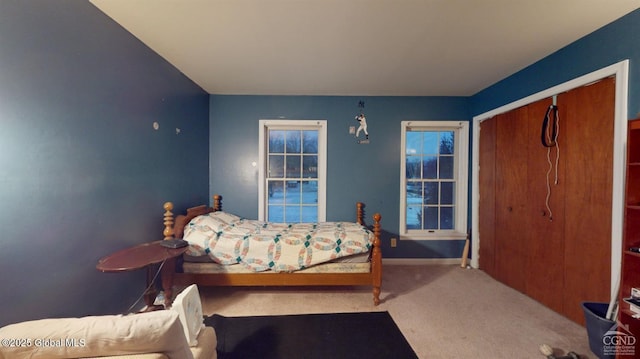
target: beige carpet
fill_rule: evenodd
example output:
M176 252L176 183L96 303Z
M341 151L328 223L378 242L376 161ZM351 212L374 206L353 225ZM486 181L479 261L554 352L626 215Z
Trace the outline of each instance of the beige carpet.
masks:
M236 288L200 287L205 315L218 314L226 316L249 316L254 315L373 311L388 311L420 358L507 358L511 359L544 358L538 347L544 342L554 348L557 356L573 350L583 358L597 358L589 349L586 329L545 307L534 300L496 281L480 270L466 269L450 265L433 265L415 266L385 265L384 270L381 303L378 307L373 305L370 289L349 287L295 288Z

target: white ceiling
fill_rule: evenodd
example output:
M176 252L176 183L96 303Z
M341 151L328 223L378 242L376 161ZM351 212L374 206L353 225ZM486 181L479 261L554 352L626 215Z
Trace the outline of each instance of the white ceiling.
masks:
M91 2L211 94L401 96L470 96L603 26L640 7L640 0L291 0L91 0Z

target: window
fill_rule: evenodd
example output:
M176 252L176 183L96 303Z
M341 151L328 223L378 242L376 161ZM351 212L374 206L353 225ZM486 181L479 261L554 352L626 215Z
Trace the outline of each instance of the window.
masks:
M259 219L272 222L291 223L305 223L321 222L326 220L325 208L326 178L326 140L327 126L326 121L276 120L260 120L259 157L260 161L259 168Z
M460 239L466 237L467 226L468 148L468 122L440 121L402 121L401 177L400 230L401 239Z

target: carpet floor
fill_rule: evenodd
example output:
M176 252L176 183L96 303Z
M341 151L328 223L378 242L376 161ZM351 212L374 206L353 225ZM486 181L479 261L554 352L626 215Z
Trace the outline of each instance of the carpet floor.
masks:
M230 317L272 315L291 315L302 314L388 311L419 358L438 359L465 358L510 359L545 359L539 349L540 345L547 344L554 348L555 355L560 356L572 350L580 355L581 359L593 359L598 358L590 351L585 327L568 319L521 293L497 281L480 270L462 268L458 265L435 265L385 265L380 306L373 306L371 288L363 287L348 288L336 287L200 287L204 315L210 316L216 314Z
M374 358L386 359L391 358L405 359L417 358L417 356L388 312L368 312L319 314L230 317L215 315L205 318L205 325L214 327L218 341L217 350L219 359L252 358L304 359L327 358Z

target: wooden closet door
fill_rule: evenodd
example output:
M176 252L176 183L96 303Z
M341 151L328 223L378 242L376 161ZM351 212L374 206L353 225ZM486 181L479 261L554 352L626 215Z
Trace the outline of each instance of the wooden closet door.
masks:
M559 147L545 147L541 141L543 119L553 99L548 98L528 105L528 116L527 121L529 129L528 142L528 172L526 188L528 205L527 210L527 222L524 230L529 233L527 247L528 267L526 273L526 294L559 313L563 312L563 298L562 293L564 286L564 173L563 157L556 166L557 150L563 148L564 122L559 121ZM558 176L558 184L554 184L557 170ZM549 122L548 127L552 128L554 122Z
M480 267L496 279L528 295L573 320L584 325L584 317L580 302L587 301L608 302L610 293L611 257L612 169L615 92L614 78L610 78L557 95L560 130L558 136L559 155L558 168L558 184L554 185L556 148L551 148L552 172L549 176L551 189L549 203L553 219L549 220L550 213L546 206L547 190L547 149L541 143L542 120L552 99L546 99L495 117L481 123L479 190Z
M478 231L481 240L481 244L479 248L479 268L483 270L491 276L495 277L495 234L496 218L495 213L496 191L495 181L496 147L496 126L497 120L495 117L481 122L480 127L479 160L480 165L479 172L479 197L480 197L478 213L479 218Z
M528 142L527 107L523 107L497 116L495 182L496 186L495 207L495 278L517 290L525 293L525 283L528 257L527 248L529 234L526 228L526 212L527 197L526 193L527 179Z
M566 122L565 134L560 133L561 162L566 165L565 216L565 241L564 262L565 280L563 294L565 315L576 322L584 323L581 301L593 301L608 302L610 298L611 250L612 178L615 91L615 83L613 77L590 85L575 89L558 96L560 120Z

